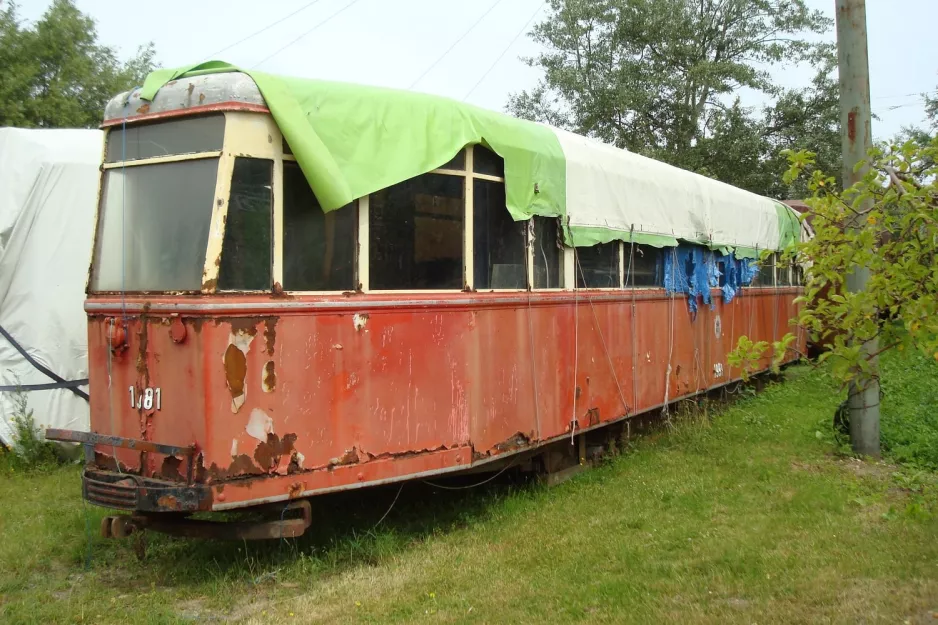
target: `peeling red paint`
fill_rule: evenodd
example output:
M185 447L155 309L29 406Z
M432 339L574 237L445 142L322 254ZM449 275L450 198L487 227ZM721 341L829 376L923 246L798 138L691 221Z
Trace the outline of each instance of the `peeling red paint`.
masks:
M282 456L291 454L294 444L297 439L296 434L285 434L282 440L274 432L267 435L267 441L259 443L256 448L254 454L254 458L260 468L265 471L271 471L276 469L279 465Z
M247 371L247 363L245 354L234 344L229 344L225 352L224 359L224 364L227 386L231 394L232 398L238 398L244 394L244 383Z
M91 384L91 428L97 432L139 439L141 427L149 440L175 445L199 445L192 482L225 487L225 508L285 497L298 482L304 495L442 471L467 470L503 454L529 450L569 433L574 415L579 429L621 418L624 411L642 413L661 403L671 364L669 395L671 401L739 377L724 360L742 332L757 340L771 340L787 332L787 320L797 315L797 289L751 289L744 298L702 309L694 322L661 291L626 292L596 296L591 305L580 297L576 316L572 293L530 293L520 305L517 294L368 294L294 295L288 302L257 294L133 296L90 295L89 302L99 307L89 317L89 360ZM139 450L117 449L122 471L177 482L187 467L156 453L141 461ZM162 389L162 411L148 416L128 407L128 387L142 388L149 377L149 386ZM127 358L110 353L107 317L122 318L127 303ZM173 342L174 313L187 330L185 342ZM103 470L117 465L99 445L96 463ZM247 431L251 413L265 415L265 427ZM205 305L239 312L241 302L250 313L217 315ZM723 334L713 335L713 315L721 315ZM149 333L147 324L168 322L167 330ZM714 375L715 362L723 363L724 376ZM263 393L257 385L276 386L276 392ZM573 353L576 322L579 356ZM153 309L137 313L149 301ZM674 318L673 329L661 321Z
M264 320L265 328L264 337L265 335L266 348L267 354L271 356L274 354L276 341L276 331L277 317L266 317Z
M276 387L276 376L275 363L271 360L266 363L264 369L263 386L264 392L272 392Z
M179 470L182 465L183 460L175 456L168 456L164 458L160 471L160 476L165 479L175 481L184 481L184 477Z

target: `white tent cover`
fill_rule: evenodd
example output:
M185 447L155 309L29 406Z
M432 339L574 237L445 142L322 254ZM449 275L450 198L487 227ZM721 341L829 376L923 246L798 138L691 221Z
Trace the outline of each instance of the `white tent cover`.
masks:
M65 380L87 379L87 323L83 308L86 275L90 264L99 171L103 148L103 132L98 130L65 130L0 128L0 324L33 359ZM89 430L89 408L86 401L67 389L29 391L26 395L37 426ZM31 365L6 338L0 336L0 386L52 383L54 381ZM13 393L0 391L0 439L9 446L13 439Z

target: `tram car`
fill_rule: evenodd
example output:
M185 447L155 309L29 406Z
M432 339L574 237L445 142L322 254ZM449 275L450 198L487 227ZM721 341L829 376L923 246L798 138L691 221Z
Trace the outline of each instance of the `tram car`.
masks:
M551 450L580 449L587 434L742 378L725 358L743 334L756 341L781 339L798 310L799 272L762 253L782 250L802 232L796 212L779 202L569 132L426 94L271 75L213 62L205 65L153 72L142 87L115 96L106 106L103 127L106 131L93 257L87 289L91 432L49 430L47 438L84 444L83 496L93 504L131 513L105 518L104 534L122 536L144 527L187 535L226 531L189 518L192 513L274 507L279 521L237 527L232 534L245 539L300 535L310 522L310 501L320 494L462 473L496 471L517 462L549 464ZM801 334L786 360L805 347Z

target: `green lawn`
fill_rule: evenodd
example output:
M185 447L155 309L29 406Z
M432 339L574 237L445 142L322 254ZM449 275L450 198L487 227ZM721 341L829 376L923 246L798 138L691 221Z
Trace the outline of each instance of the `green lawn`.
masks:
M300 541L268 544L215 543L151 537L146 561L136 560L132 543L97 538L101 510L81 504L79 472L72 466L28 477L6 471L0 481L0 621L17 623L308 622L681 622L789 623L794 622L938 622L938 474L927 468L936 440L929 429L938 403L938 367L927 359L887 360L883 425L892 455L919 463L917 467L861 462L835 452L827 420L842 396L823 372L802 365L788 370L785 381L754 397L742 392L730 407L633 442L624 454L555 488L502 479L474 490L440 491L425 485L407 485L385 521L375 530L399 488L314 499L314 531Z

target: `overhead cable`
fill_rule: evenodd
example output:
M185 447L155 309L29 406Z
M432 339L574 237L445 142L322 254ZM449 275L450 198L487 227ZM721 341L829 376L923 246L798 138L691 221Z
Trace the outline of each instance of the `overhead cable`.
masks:
M235 42L218 50L203 58L201 62L212 60L218 55L256 36L261 34L292 17L307 9L321 1L322 0L312 0L298 9L258 30Z
M541 2L535 11L527 21L498 56L495 60L483 74L468 92L463 96L462 100L465 101L485 79L502 59L508 51L516 42L519 38L527 29L541 11L547 2Z
M293 45L336 17L358 2L360 0L353 0L346 5L309 29L277 50L260 61L252 65L252 69L257 67L279 54L289 47Z
M433 69L467 36L475 29L478 25L496 6L500 4L502 0L496 0L480 17L441 55L409 86L410 90L414 87Z

